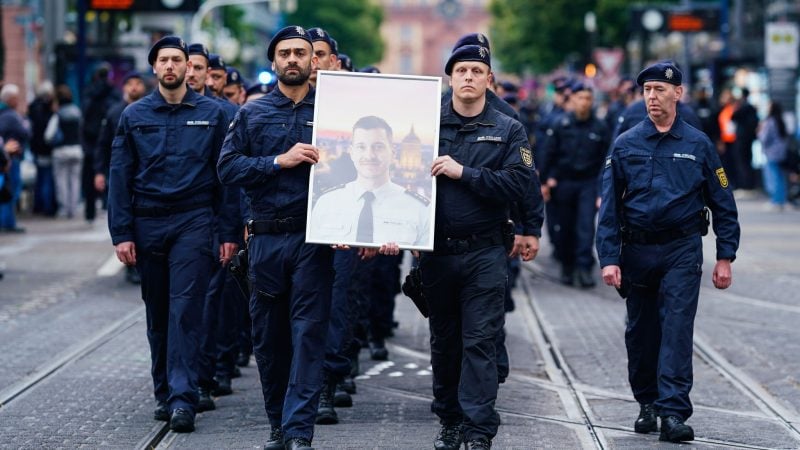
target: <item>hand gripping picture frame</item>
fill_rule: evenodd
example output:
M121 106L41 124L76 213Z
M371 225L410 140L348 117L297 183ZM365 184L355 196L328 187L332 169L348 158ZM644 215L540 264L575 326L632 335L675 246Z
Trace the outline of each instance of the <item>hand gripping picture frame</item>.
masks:
M320 150L320 161L312 167L309 185L309 200L307 214L306 241L310 243L339 244L362 247L376 247L395 242L401 249L432 250L435 213L436 183L430 172L432 162L438 155L438 141L441 89L441 78L434 77L325 71L318 71L316 90L314 128L312 144Z

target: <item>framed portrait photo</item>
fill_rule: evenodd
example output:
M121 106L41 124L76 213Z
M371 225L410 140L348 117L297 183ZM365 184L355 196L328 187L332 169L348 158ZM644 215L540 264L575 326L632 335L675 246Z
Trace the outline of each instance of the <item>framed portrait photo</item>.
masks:
M438 136L440 112L441 78L432 77L324 71L319 71L317 77L314 126L312 144L320 149L320 161L311 168L307 217L306 241L311 243L340 244L363 247L377 247L393 241L402 249L432 250L436 191L435 178L430 175L430 168L438 153Z

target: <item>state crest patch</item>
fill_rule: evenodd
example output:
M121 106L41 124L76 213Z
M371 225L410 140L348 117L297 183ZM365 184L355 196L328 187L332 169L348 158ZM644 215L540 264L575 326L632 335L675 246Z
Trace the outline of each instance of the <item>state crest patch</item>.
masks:
M726 174L724 170L724 168L718 168L715 172L718 178L721 187L726 189L729 185L728 179Z
M524 147L520 147L519 149L522 160L524 164L528 167L532 167L533 165L533 157L532 150L528 148Z

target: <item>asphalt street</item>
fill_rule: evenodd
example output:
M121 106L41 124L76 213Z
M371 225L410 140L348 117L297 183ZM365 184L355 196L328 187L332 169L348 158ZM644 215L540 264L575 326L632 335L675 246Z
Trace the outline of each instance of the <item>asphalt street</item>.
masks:
M217 398L217 410L198 415L196 433L176 434L152 419L153 400L142 302L138 286L129 285L113 254L105 223L22 218L25 234L0 234L0 268L6 275L0 283L0 448L177 448L182 449L261 448L269 434L256 369L252 363L234 383L234 395ZM694 387L692 394L696 414L687 422L695 428L694 448L800 448L800 268L800 211L764 212L761 200L739 201L743 240L734 269L734 286L722 292L710 285L714 259L714 236L706 236L703 284L695 329ZM548 448L671 448L678 444L659 443L657 433L643 435L632 432L638 408L628 389L624 341L625 305L613 289L600 285L584 290L560 285L546 238L535 262L523 264L523 272L513 294L517 304L506 323L512 368L508 381L501 386L497 406L503 421L493 447L521 449ZM429 407L432 399L427 324L407 298L399 296L396 316L400 326L389 343L390 361L373 362L364 350L354 408L339 408L339 425L317 426L314 444L317 449L430 449L439 426Z

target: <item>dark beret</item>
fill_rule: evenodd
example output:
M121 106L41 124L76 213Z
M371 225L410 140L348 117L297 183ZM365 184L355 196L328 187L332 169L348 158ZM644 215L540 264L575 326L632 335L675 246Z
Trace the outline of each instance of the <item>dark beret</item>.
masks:
M461 36L456 43L453 48L453 53L457 49L466 45L477 45L485 47L490 50L490 46L488 38L482 33L472 33Z
M339 53L338 42L332 37L331 36L330 40L332 51L332 53L338 55Z
M208 61L209 57L209 52L207 48L204 44L198 43L193 43L188 46L188 55L199 55L204 56Z
M341 53L337 55L340 62L341 62L342 68L343 69L349 72L354 72L354 68L352 60L348 55Z
M129 72L124 76L122 80L122 84L124 84L131 79L137 78L141 80L144 80L140 72L134 70Z
M181 38L177 36L165 36L157 41L151 48L148 54L148 61L150 65L154 65L159 50L163 48L175 48L181 50L188 60L188 50L186 42Z
M502 97L502 100L509 104L510 105L516 105L518 102L518 97L514 94L507 94Z
M555 91L559 92L563 92L566 89L570 87L571 81L566 77L557 77L552 81Z
M592 86L579 80L573 80L570 84L569 89L574 93L582 91L593 91L593 90Z
M208 57L209 62L208 67L211 70L216 69L227 70L227 67L223 59L219 54L209 53L209 59Z
M250 97L249 96L257 94L265 94L269 93L272 89L273 85L269 84L261 83L256 83L246 88L246 96Z
M313 47L312 41L307 31L299 26L287 26L278 31L273 37L268 45L267 54L269 61L274 61L275 46L282 40L295 39L302 39L308 42Z
M456 49L451 55L448 60L445 67L445 72L447 75L451 75L453 67L457 62L468 61L474 61L481 62L487 65L491 68L491 58L489 48L477 45L466 45Z
M312 42L322 41L328 44L331 50L331 54L338 54L338 50L334 40L326 31L319 27L308 28L307 32L311 37Z
M637 77L636 81L639 86L643 86L645 82L652 81L659 81L669 83L678 86L682 84L682 73L675 65L669 62L660 62L650 66L641 71Z
M379 69L373 65L370 65L359 69L359 72L366 73L381 73Z
M232 67L226 69L227 75L226 86L237 84L243 85L244 81L242 77L240 72L236 69Z

